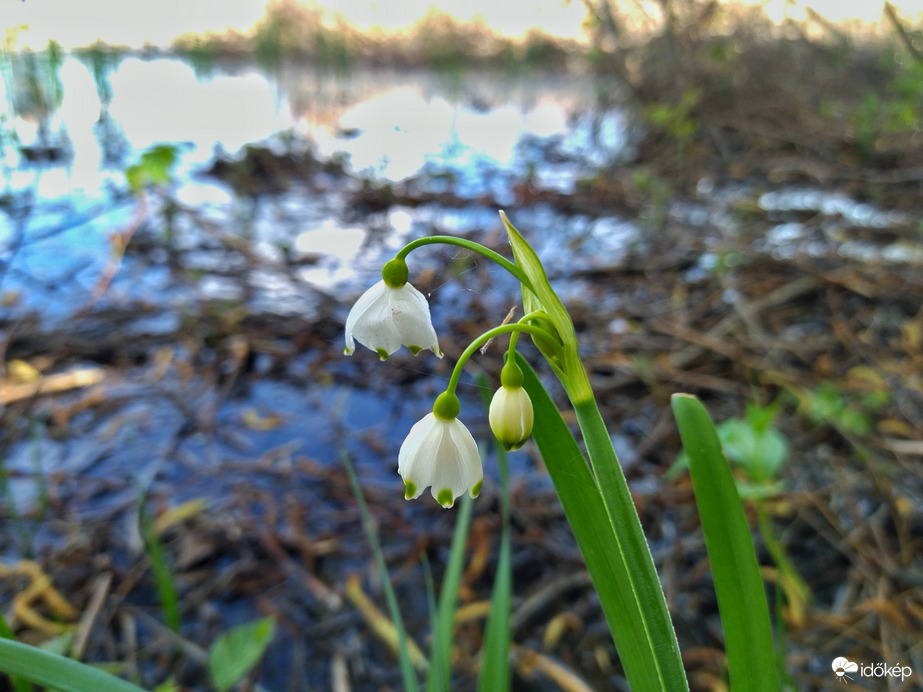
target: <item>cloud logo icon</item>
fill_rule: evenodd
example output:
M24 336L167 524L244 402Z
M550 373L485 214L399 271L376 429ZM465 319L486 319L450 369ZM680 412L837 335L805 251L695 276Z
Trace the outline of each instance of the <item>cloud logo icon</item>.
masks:
M831 666L834 673L840 682L845 682L845 678L849 678L848 673L853 673L857 672L859 667L857 663L850 661L844 657L837 657L832 662Z

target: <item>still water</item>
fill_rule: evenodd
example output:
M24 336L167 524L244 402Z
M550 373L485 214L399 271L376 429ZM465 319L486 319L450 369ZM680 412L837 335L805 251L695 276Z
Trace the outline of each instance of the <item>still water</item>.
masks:
M130 223L135 203L127 194L123 169L147 149L160 143L178 144L179 160L171 195L227 228L240 213L241 202L228 185L202 174L217 156L235 156L248 144L260 143L279 153L307 147L317 159L344 161L349 177L319 189L296 188L261 207L254 218L250 243L268 260L277 260L282 246L318 260L300 278L329 289L355 278L357 252L367 244L368 228L344 222L343 195L358 179L394 183L421 178L429 192L448 190L466 199L490 198L503 205L512 203L514 182L528 177L536 186L568 193L580 175L621 160L630 146L630 129L620 108L598 108L594 81L570 77L514 77L500 73L472 73L455 78L424 71L357 70L344 75L290 67L271 75L250 64L203 74L180 60L125 58L109 73L96 80L84 62L70 56L60 65L60 106L44 109L9 65L6 71L3 164L0 179L8 213L0 219L0 240L5 268L2 290L19 294L25 305L54 314L74 308L78 295L47 300L40 289L72 278L80 286L106 262L109 235ZM304 292L266 275L266 285L276 285L259 299L283 311L306 309L294 296ZM419 215L397 208L388 219L394 233L385 241L386 251L417 230ZM224 296L235 291L229 282L216 278L202 283L207 295ZM60 161L29 163L14 142L30 151L53 151ZM133 293L164 294L144 276L136 288L117 286ZM447 223L465 226L484 221L476 207L468 219L447 219ZM185 237L187 251L200 244L196 238ZM367 259L375 265L380 254L373 251Z

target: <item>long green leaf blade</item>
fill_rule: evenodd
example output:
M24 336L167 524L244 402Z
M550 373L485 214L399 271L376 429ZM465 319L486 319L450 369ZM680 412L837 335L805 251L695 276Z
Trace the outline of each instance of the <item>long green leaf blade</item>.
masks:
M0 638L0 671L29 680L40 685L63 692L144 692L141 688L91 666L12 640Z
M616 509L620 514L610 522L600 491L580 449L551 399L527 362L518 355L516 359L524 374L524 385L533 403L535 417L533 436L544 460L598 594L627 678L633 690L688 690L676 640L653 564L630 497ZM615 520L619 522L620 530L641 535L618 536L614 524Z
M715 427L706 409L696 397L676 393L672 398L672 405L687 456L713 576L725 640L731 690L739 691L772 691L780 689L768 606L750 531L729 465L723 453Z
M160 538L154 528L153 521L147 509L146 500L142 495L139 501L139 516L140 532L150 560L155 583L166 623L172 630L178 632L181 624L181 612L180 601L174 573Z
M405 692L417 692L419 687L409 649L408 638L395 592L391 583L390 577L378 537L376 525L369 511L349 455L344 451L341 456L349 478L353 493L360 511L364 528L374 555L384 590L389 613L398 635L398 648L400 665Z
M458 593L464 562L464 556L472 510L472 499L466 494L461 498L451 546L449 559L443 579L433 635L434 639L431 663L427 679L427 689L436 692L450 689L451 669L451 646L453 639L455 613L458 601Z
M509 527L504 527L501 537L501 545L496 576L492 593L489 617L486 626L478 688L479 692L505 692L511 688L511 671L509 657L511 638L511 614L512 584L511 557Z

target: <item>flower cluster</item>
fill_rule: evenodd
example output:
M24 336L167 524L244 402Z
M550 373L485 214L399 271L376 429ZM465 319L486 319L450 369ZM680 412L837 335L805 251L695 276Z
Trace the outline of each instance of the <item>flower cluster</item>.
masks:
M516 338L521 330L534 334L542 331L528 324L502 325L487 332L469 346L458 361L447 389L435 401L432 412L412 426L399 451L398 471L405 484L405 498L409 500L420 496L428 486L435 501L446 508L452 507L458 497L467 492L474 499L480 492L483 479L482 463L477 445L469 430L458 418L460 404L454 392L461 368L475 349L499 333L512 332L509 356L501 372L501 386L492 399L489 410L489 423L494 434L507 451L520 448L532 434L533 408L530 398L522 386L524 376L514 361ZM373 350L384 360L404 345L415 355L428 348L442 358L426 297L408 282L408 272L404 256L415 245L411 243L382 269L382 279L363 294L349 312L345 328L345 354L352 355L356 341ZM446 243L455 239L441 239Z

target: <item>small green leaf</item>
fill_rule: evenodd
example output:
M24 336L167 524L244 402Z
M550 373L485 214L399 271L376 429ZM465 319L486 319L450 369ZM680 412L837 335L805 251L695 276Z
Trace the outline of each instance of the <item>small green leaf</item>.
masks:
M252 669L263 656L273 637L275 624L272 618L268 617L257 621L238 626L224 633L214 642L208 656L208 667L215 685L220 692L226 692Z
M171 676L163 682L158 685L154 688L153 692L179 692L180 690L179 686L177 685L173 676Z
M729 460L745 469L752 480L759 482L769 482L781 469L788 452L786 439L772 427L759 427L753 424L748 416L748 420L731 419L717 426L719 436L724 450Z
M163 144L151 148L142 154L139 162L125 169L125 176L131 190L136 193L148 186L155 185L167 185L172 179L172 170L177 160L177 147L173 145Z

